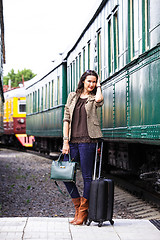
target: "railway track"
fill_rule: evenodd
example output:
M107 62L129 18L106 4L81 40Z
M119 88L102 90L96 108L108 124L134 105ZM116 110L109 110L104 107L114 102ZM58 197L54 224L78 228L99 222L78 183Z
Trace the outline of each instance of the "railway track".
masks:
M155 207L139 198L133 195L120 187L116 185L115 188L114 201L115 199L115 205L120 205L120 207L125 209L133 215L136 219L159 220L160 220L160 209L156 207Z
M132 178L131 182L129 177L124 178L119 176L118 176L110 174L107 174L105 177L113 179L116 184L127 191L128 192L134 195L143 201L145 201L152 205L156 207L160 210L160 194L157 193L153 191L151 191L151 189L148 190L145 185L145 182L142 183L141 181L139 182L135 180L134 182ZM160 220L160 217L159 218Z
M25 148L21 147L23 148L18 148L11 146L7 146L4 144L0 142L0 148L9 149L15 151L25 152L35 155L47 158L47 159L56 160L58 157L60 153L59 152L55 152L49 154L51 155L46 154L36 151L35 151L31 148Z

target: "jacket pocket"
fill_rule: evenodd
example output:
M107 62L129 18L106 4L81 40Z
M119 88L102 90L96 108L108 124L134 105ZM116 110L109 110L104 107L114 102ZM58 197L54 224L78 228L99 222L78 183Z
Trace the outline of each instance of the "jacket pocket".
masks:
M95 119L93 123L95 124L93 125L100 126L99 120L97 119Z

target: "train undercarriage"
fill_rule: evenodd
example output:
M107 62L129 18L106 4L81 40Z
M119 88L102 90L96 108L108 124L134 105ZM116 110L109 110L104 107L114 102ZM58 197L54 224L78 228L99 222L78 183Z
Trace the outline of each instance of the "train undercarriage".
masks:
M144 144L138 143L113 142L105 142L104 152L105 158L107 155L107 165L111 166L117 169L117 168L124 171L122 172L130 173L136 176L140 179L141 179L147 183L150 183L155 190L156 192L160 193L160 147L155 145Z
M39 151L40 152L48 155L52 152L59 152L62 148L62 142L63 144L62 138L56 138L40 137L35 137L35 142L33 144L33 148L35 151Z
M0 141L7 146L12 146L20 148L23 147L31 147L33 146L34 138L33 136L29 136L26 134L5 134L0 137Z

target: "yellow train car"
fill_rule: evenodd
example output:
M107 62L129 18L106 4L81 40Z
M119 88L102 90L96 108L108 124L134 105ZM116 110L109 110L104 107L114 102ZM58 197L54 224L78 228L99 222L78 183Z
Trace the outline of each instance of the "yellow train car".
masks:
M5 100L4 105L4 118L3 122L4 126L4 132L3 141L7 144L11 144L11 145L16 143L16 145L19 144L25 147L32 147L33 145L34 137L32 136L27 136L26 133L26 98L25 89L23 86L22 88L18 88L5 92L4 95Z

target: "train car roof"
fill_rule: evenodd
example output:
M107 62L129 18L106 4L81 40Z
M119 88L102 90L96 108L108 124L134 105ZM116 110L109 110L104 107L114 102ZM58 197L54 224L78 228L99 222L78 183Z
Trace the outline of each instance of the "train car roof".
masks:
M24 87L20 87L22 88L18 88L5 92L4 95L5 100L6 99L16 97L26 97L26 92Z
M70 54L76 47L84 35L85 33L89 28L92 24L103 8L107 2L109 0L97 0L96 4L93 9L94 13L91 14L94 14L90 21L89 21L87 25L84 29L76 42L70 50L66 53L66 58L65 56L66 60ZM95 13L95 8L97 9Z
M50 74L56 69L60 66L65 63L65 60L61 59L63 58L59 58L54 62L53 67L46 75L46 73L44 74L39 74L35 76L35 77L30 80L25 82L24 85L25 83L25 89L28 89L29 88L38 82L42 81L44 78Z

